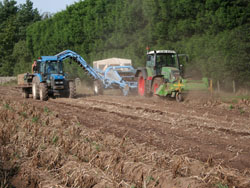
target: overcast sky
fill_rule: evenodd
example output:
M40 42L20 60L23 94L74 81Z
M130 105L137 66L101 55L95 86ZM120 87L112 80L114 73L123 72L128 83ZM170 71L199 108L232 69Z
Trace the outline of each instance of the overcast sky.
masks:
M62 10L65 10L67 5L70 5L74 3L74 2L78 2L80 0L31 0L33 3L33 7L39 9L37 10L41 13L46 12L54 13L58 12ZM17 4L23 4L27 1L25 0L16 0Z

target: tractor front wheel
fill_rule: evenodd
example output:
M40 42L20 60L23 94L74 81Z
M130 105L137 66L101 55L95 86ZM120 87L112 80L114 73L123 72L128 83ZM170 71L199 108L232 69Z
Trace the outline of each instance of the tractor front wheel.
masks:
M35 98L35 100L39 99L39 82L38 77L34 77L32 83L32 94L34 100Z
M43 101L47 101L48 99L48 88L46 83L40 83L39 88L40 100Z
M146 79L144 79L142 72L140 72L138 78L138 95L141 96L146 96Z
M176 95L176 101L179 102L183 101L183 98L181 93L177 92Z

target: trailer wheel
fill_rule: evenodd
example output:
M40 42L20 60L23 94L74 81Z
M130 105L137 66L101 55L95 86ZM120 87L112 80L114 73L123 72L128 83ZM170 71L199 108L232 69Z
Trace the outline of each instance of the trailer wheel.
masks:
M39 82L38 77L34 77L32 83L32 93L33 99L39 99L39 84L38 86Z
M40 83L39 86L40 99L41 101L45 101L48 100L48 88L46 83Z
M22 92L22 97L25 98L29 98L29 94L28 91L24 90Z
M176 101L179 102L183 101L183 98L181 93L177 92L176 95Z
M75 82L74 81L70 81L69 84L69 98L75 98L76 96L76 89Z
M141 71L138 76L138 95L142 96L146 96L146 78L145 80Z
M102 95L103 93L103 88L102 84L99 80L95 80L93 86L94 94L97 95Z

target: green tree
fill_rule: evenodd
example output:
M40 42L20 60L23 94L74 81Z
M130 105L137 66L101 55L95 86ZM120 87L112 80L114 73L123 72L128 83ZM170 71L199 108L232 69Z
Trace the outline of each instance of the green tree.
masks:
M41 17L37 9L33 9L33 4L30 0L26 0L26 2L25 4L21 4L18 9L17 16L18 28L19 40L25 40L26 36L26 30L27 26L37 21L40 21L41 19Z
M5 0L0 2L0 75L8 76L17 73L18 68L13 68L18 63L17 67L23 63L23 57L26 57L26 54L19 53L20 57L17 57L14 47L16 48L20 47L20 44L24 45L26 38L26 28L31 24L41 19L37 9L33 9L33 4L30 0L26 0L26 3L19 6L16 5L16 1L12 0Z
M29 72L31 71L32 57L32 56L26 45L26 42L20 40L19 42L15 44L15 46L13 50L13 55L12 53L13 60L15 64L14 70L14 75L21 74L19 73Z
M178 52L188 54L190 61L186 66L190 70L196 69L196 73L201 77L206 76L216 80L224 80L229 77L237 82L244 83L249 83L249 42L250 4L248 0L203 0L199 1L191 0L109 0L87 0L80 1L70 6L65 10L48 17L29 26L26 33L26 40L28 48L34 58L43 55L52 55L66 49L74 50L80 54L89 62L100 59L114 57L131 58L135 66L143 66L145 63L146 45L153 49L172 49ZM68 69L72 72L77 72L81 78L81 72L72 67Z

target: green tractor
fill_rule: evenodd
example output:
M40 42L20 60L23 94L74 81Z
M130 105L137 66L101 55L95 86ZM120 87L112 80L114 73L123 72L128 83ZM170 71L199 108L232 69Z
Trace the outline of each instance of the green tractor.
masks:
M170 50L158 50L156 51L151 51L147 53L147 58L146 67L139 67L137 70L135 75L138 79L138 95L143 96L169 96L175 98L179 102L183 100L182 93L183 88L184 90L184 82L182 76L183 73L182 66L179 62L179 58L178 54L174 51Z

